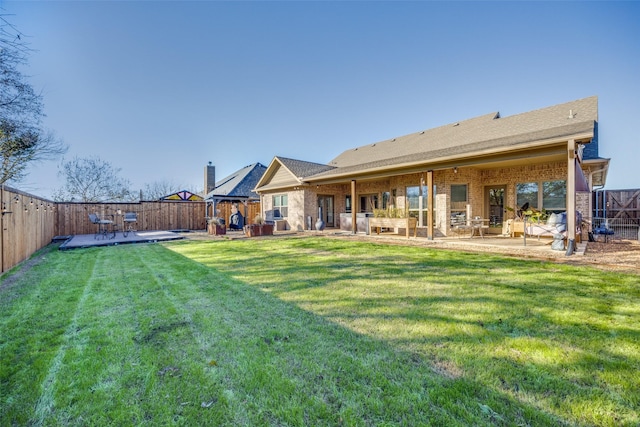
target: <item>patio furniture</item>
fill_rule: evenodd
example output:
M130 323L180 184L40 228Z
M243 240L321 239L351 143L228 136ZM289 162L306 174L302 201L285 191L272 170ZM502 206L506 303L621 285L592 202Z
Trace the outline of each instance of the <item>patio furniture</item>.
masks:
M466 236L467 232L472 233L471 226L467 224L466 216L463 212L462 214L452 214L450 221L450 228L451 232L459 237Z
M484 219L480 217L475 217L471 220L470 228L471 226L471 234L470 238L474 237L478 233L484 239L484 231L489 229L489 219Z
M108 231L113 233L113 235L111 238L115 237L115 232L113 228L114 221L106 219L100 218L97 214L89 214L89 219L92 223L97 225L97 229L94 238L98 238L99 235L106 239ZM111 230L108 229L111 225Z
M128 236L129 232L133 232L135 234L136 230L133 228L133 224L137 222L137 214L134 212L125 212L123 216L123 236L126 237Z
M414 230L413 234L414 238L417 236L417 218L412 217L402 218L368 217L370 233L375 229L377 234L379 235L382 228L393 228L395 233L398 233L398 229L405 229L406 238L410 238L410 229Z
M604 237L604 241L606 244L608 240L608 236L613 236L615 233L615 231L609 228L608 225L608 221L602 223L597 227L593 230L593 234L596 235L603 235Z

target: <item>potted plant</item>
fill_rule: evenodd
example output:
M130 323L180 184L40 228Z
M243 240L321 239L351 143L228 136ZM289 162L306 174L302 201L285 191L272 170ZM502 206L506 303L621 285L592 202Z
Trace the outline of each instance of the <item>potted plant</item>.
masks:
M253 223L245 226L244 228L245 234L248 238L249 237L268 235L273 235L274 225L266 223L261 215L257 215L254 219Z
M215 235L222 235L226 234L226 227L223 219L217 217L213 217L208 220L208 234Z
M263 220L261 216L256 217L260 219L261 236L262 235L264 236L269 235L273 235L274 229L274 224L271 222L267 222ZM258 222L257 219L256 222Z

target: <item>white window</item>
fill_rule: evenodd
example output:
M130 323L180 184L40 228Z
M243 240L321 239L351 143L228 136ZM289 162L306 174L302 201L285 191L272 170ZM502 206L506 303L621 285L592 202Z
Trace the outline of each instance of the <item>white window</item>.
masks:
M409 217L423 218L421 224L427 224L428 212L428 187L426 186L418 187L420 186L410 186L406 188L406 194ZM435 185L434 187L434 203L435 201ZM434 204L434 210L435 208L435 202Z
M279 219L286 218L288 215L288 196L285 194L281 195L274 195L272 201L273 214L274 218Z

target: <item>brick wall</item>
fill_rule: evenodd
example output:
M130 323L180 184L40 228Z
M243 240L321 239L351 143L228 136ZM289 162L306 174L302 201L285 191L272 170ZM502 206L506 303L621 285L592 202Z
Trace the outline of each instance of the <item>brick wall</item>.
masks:
M455 173L453 169L434 171L435 199L435 217L436 236L447 235L450 221L451 205L451 185L466 183L468 202L455 207L466 213L466 204L470 205L472 215L486 217L490 214L485 211L485 187L490 186L505 186L504 205L512 208L516 208L516 184L528 182L537 182L566 179L567 171L567 162L560 162L491 169L480 169L469 167L459 167ZM289 210L288 225L292 230L306 230L306 216L312 217L312 228L317 218L317 195L334 195L334 215L337 227L340 213L346 212L345 200L351 193L350 183L307 187L284 192L270 193L262 198L263 210L271 209L271 194L288 194ZM395 191L396 198L390 202L398 209L406 209L406 187L419 185L426 182L426 172L416 173L387 178L376 181L356 181L356 195L377 194L381 209L382 193ZM578 203L578 210L588 212L588 195ZM354 200L351 207L359 212L359 200ZM509 219L512 213L506 212L504 220Z

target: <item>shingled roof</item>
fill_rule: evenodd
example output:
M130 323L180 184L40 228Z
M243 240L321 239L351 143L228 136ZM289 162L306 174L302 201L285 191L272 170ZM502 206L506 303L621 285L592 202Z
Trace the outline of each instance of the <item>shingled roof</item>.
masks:
M347 150L334 159L328 164L338 167L343 167L388 160L390 153L395 153L394 157L399 158L426 153L467 153L475 147L491 146L496 147L516 144L520 141L525 142L530 140L527 135L542 139L565 135L576 130L593 130L594 123L597 119L597 98L595 96L508 117L502 117L496 112L395 138Z
M295 177L299 178L303 178L311 176L327 171L335 169L337 167L328 165L292 159L278 156L277 158L283 166L287 168Z
M551 141L559 142L564 139L580 137L582 142L588 142L597 137L598 106L596 96L585 98L503 118L496 112L422 131L349 149L345 151L325 165L280 157L276 157L259 183L261 190L294 184L292 180L285 180L276 170L284 166L295 178L296 184L304 182L318 182L389 170L399 170L417 165L434 165L441 162L512 151L534 144L544 145ZM278 178L273 182L266 184L273 177Z
M259 196L253 191L257 183L265 172L266 167L260 163L254 163L243 168L216 182L215 188L205 196L205 199L220 198L234 199L235 198L240 199L244 198L259 199Z
M298 185L305 181L308 177L313 176L336 168L333 166L281 157L275 156L271 163L262 177L257 183L256 188L263 190L270 188L278 188Z

